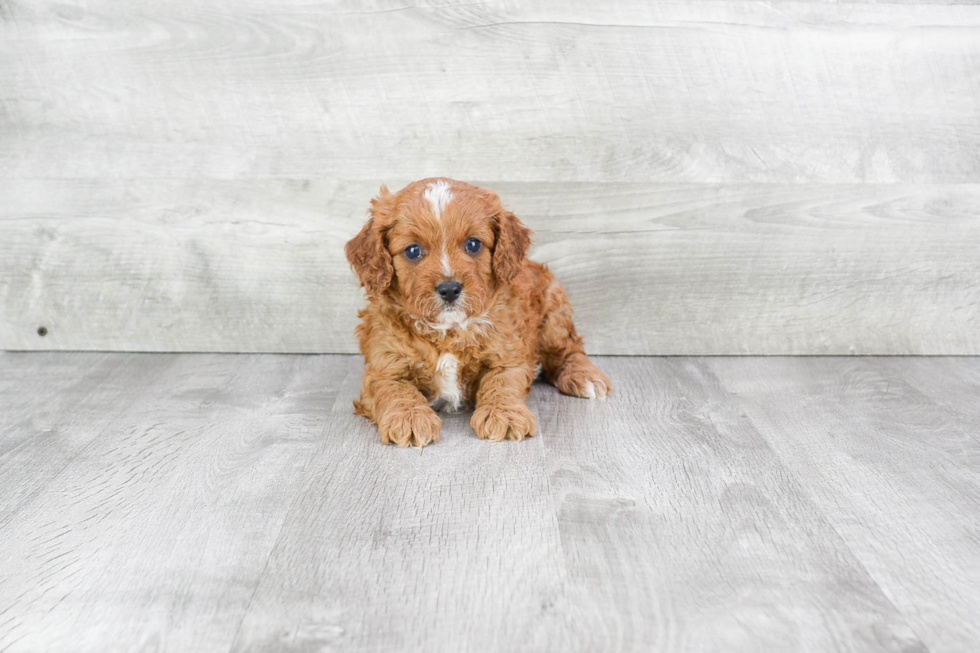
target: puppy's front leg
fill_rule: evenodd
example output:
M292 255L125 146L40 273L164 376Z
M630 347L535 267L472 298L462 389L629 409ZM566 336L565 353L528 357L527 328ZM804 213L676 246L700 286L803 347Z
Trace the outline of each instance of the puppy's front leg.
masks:
M501 441L507 439L518 441L535 434L537 423L536 417L527 406L525 400L533 380L533 370L525 366L493 368L482 377L477 395L477 407L472 418L471 423L479 438L494 441Z
M373 378L369 376L364 379L361 405L377 425L383 444L393 443L401 447L412 446L422 446L439 441L442 422L429 405L420 391L410 382L385 378Z

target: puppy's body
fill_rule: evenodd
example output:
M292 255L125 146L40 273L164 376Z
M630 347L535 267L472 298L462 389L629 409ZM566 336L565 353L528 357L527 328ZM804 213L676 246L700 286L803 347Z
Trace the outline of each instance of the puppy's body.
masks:
M356 412L376 422L384 443L422 446L438 440L441 423L433 408L453 411L476 407L471 423L480 438L519 440L536 432L536 418L524 403L532 382L542 368L548 380L565 393L589 398L602 397L612 389L608 378L588 360L572 320L572 308L564 291L544 265L526 259L531 233L513 214L504 210L493 191L446 179L428 179L413 183L394 195L384 189L373 202L372 217L359 234L347 244L347 256L368 293L369 305L361 311L357 333L366 364L360 401L355 403Z

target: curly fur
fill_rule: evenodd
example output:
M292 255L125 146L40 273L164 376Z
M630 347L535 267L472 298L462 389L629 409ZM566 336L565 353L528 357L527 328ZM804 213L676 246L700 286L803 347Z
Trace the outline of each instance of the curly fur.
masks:
M476 407L470 423L480 438L491 440L519 440L535 434L538 422L524 401L539 370L564 394L600 399L613 390L609 379L588 358L572 321L572 307L564 291L547 267L526 257L533 233L512 213L504 209L495 192L451 179L433 178L414 182L395 194L383 186L378 197L373 199L370 219L346 247L346 255L367 294L368 306L359 312L360 322L356 331L366 363L360 400L355 402L355 412L377 424L383 443L422 446L438 441L442 422L432 407ZM450 279L463 283L462 295L451 305L443 301L435 287ZM450 200L433 208L424 194L435 183L449 184ZM408 260L404 250L414 243L421 247L424 255L417 261ZM475 255L466 251L464 242L475 237L484 245Z

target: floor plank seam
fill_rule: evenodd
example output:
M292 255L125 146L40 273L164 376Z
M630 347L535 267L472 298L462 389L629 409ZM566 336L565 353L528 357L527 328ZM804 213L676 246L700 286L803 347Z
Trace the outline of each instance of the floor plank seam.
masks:
M280 546L284 530L295 510L299 499L304 496L312 480L310 480L300 486L294 494L290 502L289 508L284 512L273 544L270 548L262 569L257 578L247 605L243 612L230 646L229 653L233 653L236 649L242 629L250 613L253 603L275 553ZM336 429L337 422L330 418L341 401L348 400L343 390L353 373L360 376L361 372L359 368L356 372L348 372L340 384L337 395L326 413L327 419L321 438L321 444L303 468L302 473L306 473L322 455L323 444Z
M766 434L764 429L760 428L752 414L751 407L746 407L744 411L753 428L766 443L767 447L789 478L791 478L799 491L806 499L812 509L819 515L834 534L840 544L850 555L860 570L864 572L895 612L903 618L904 623L924 647L924 653L930 653L931 649L925 640L912 624L913 623L908 614L897 605L896 599L882 584L881 580L872 572L844 537L834 522L820 506L811 488L791 468L787 460L782 456ZM818 471L819 476L825 478L822 472ZM717 382L723 387L720 377Z

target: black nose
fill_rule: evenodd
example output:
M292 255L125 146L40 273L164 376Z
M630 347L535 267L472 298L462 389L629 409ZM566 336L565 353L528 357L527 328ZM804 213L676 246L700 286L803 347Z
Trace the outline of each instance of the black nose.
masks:
M447 281L439 284L435 289L445 302L450 303L454 302L460 295L463 287L461 283L457 281Z

